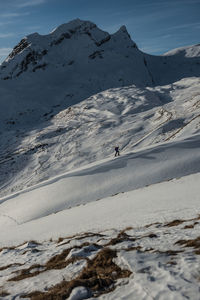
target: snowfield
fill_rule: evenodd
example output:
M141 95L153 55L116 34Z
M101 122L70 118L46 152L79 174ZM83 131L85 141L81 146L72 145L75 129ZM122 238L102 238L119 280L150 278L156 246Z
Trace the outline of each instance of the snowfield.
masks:
M194 135L193 137L178 141L161 144L97 163L73 172L69 172L33 187L1 199L0 212L0 222L3 229L0 233L1 250L0 255L0 283L3 288L2 293L4 299L17 299L21 296L33 299L51 299L55 294L60 300L64 296L70 299L91 299L95 296L99 299L155 299L199 299L199 267L200 259L199 234L200 218L199 185L200 179L199 166L199 151L200 135Z
M67 173L44 182L36 186L0 199L0 224L5 227L5 223L12 225L20 224L71 208L104 198L109 196L147 186L156 183L181 177L190 174L200 172L200 154L199 150L200 144L200 135L194 135L194 136L183 140L161 144L134 152L122 155L121 157L107 159L103 162L94 163L89 167L85 167L80 170Z
M200 300L200 295L200 101L200 45L176 49L158 57L142 53L131 39L125 27L111 35L101 30L93 23L77 19L67 24L63 24L48 35L42 36L36 33L24 38L13 50L0 68L0 244L0 299L15 300L23 299L40 300L60 299L80 300L84 299L115 300ZM120 157L114 157L114 147L120 146Z
M200 133L200 93L199 88L200 78L187 78L167 86L140 88L132 86L107 90L92 96L80 103L58 113L49 112L33 127L25 124L24 115L19 116L19 120L14 124L8 124L5 131L1 131L0 158L0 172L1 196L10 194L76 168L107 158L113 157L115 145L119 144L122 154L161 142L170 141Z

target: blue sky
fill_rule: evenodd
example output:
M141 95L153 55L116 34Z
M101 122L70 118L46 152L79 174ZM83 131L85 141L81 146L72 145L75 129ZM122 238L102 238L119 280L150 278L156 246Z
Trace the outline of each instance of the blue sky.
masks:
M0 62L4 59L16 44L25 36L31 33L36 32L43 34L47 34L56 27L73 19L78 18L85 20L89 20L95 23L102 29L111 33L117 31L121 25L125 25L132 38L137 44L139 48L145 52L156 55L161 54L175 48L200 43L200 0L0 0Z

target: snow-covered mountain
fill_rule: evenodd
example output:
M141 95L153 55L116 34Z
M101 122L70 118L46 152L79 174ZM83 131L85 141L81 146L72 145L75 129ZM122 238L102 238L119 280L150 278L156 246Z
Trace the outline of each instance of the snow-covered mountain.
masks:
M199 300L200 239L199 235L200 221L199 189L200 183L200 45L176 49L161 56L152 56L141 52L131 39L125 27L111 35L97 28L95 24L77 19L56 29L45 37L36 33L26 37L17 45L1 66L0 77L0 222L1 229L0 234L0 299L62 299L79 300L84 299L115 300L184 299ZM122 156L114 158L114 148L118 144Z
M1 192L2 196L35 184L51 177L98 160L113 156L114 146L119 143L122 154L130 151L161 142L175 140L179 138L185 138L200 132L199 118L200 114L200 101L199 78L189 78L165 86L140 88L133 86L110 89L94 95L78 104L64 110L56 114L49 110L34 127L26 127L20 119L23 115L15 119L15 124L7 124L7 130L1 132L0 157L0 172Z
M140 147L175 138L184 132L193 133L198 133L199 129L198 121L199 109L199 77L200 67L199 46L188 47L175 50L163 56L152 56L142 53L131 39L125 27L121 27L117 33L111 35L101 30L93 23L78 19L60 26L48 35L42 36L36 33L28 36L19 43L1 66L0 79L0 121L1 127L0 136L1 140L0 149L0 182L1 190L0 195L4 195L34 184L66 171L109 156L115 144L119 144L122 151L129 151L136 147ZM165 84L159 87L158 83Z
M143 54L138 50L136 45L131 39L125 27L121 27L115 34L111 35L97 28L95 24L77 19L69 23L60 26L48 35L42 36L36 33L24 38L14 49L2 65L0 76L1 80L0 88L1 104L7 112L7 116L12 115L17 111L21 113L25 112L30 122L30 114L36 116L46 113L48 109L52 109L56 107L60 110L78 102L98 92L114 87L129 85L133 83L144 86L153 84L145 63ZM15 110L8 109L8 105ZM1 119L6 115L1 114Z
M145 59L147 67L149 71L152 75L153 80L155 85L160 85L172 83L181 79L189 77L194 77L192 76L199 77L200 75L200 44L191 46L179 48L168 52L161 56L155 56L145 55Z
M168 84L186 77L200 76L200 63L199 50L200 46L195 46L173 52L163 56L154 56L148 55L140 51L135 43L131 39L124 25L115 33L111 35L101 30L93 23L77 19L66 24L61 25L48 35L40 35L37 33L32 34L24 38L13 50L0 67L0 97L1 101L0 120L13 118L17 118L19 114L23 116L23 123L38 122L39 117L51 110L58 112L89 97L90 96L110 88L127 86L133 84L139 87L161 85Z

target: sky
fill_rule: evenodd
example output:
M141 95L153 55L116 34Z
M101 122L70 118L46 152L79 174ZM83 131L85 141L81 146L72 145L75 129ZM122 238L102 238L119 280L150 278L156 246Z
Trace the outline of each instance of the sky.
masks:
M118 30L121 25L126 25L128 31L132 39L138 46L144 52L155 55L159 55L176 48L200 43L200 0L0 0L0 63L5 59L15 45L25 36L34 32L41 34L48 34L56 27L77 18L94 22L97 26L103 30L113 33Z

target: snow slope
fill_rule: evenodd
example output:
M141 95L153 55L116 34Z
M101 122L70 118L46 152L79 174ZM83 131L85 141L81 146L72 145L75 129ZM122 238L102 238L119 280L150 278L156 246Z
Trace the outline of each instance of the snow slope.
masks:
M200 68L199 45L178 49L162 56L151 56L141 52L131 39L124 25L114 34L110 34L101 30L92 22L77 19L65 24L61 25L48 35L31 34L23 39L13 50L0 68L0 184L0 195L4 196L70 170L110 156L116 143L124 152L150 145L167 140L175 139L180 136L186 137L199 132L199 82Z
M195 135L186 139L174 142L169 142L130 153L118 158L108 159L101 163L95 163L91 166L83 169L67 173L44 182L36 186L0 199L0 222L1 226L21 224L67 209L80 205L95 201L119 193L125 192L156 183L181 177L190 174L200 172L200 167L199 163L200 157L199 149L200 143L200 135Z
M32 299L37 295L43 295L44 299L48 299L52 295L64 295L68 299L99 299L162 299L184 299L199 300L199 267L200 263L199 252L199 213L200 209L199 198L199 191L200 173L191 175L116 195L60 211L55 214L48 215L48 200L45 204L47 216L20 224L13 220L10 224L2 224L4 229L0 233L0 240L3 247L0 252L0 278L2 299L14 299L23 295ZM17 196L12 196L3 203L12 203L14 210L21 208L21 217L26 215L30 217L29 211L37 210L37 197L42 194L42 187L35 190L35 199L32 198L32 206L25 212L23 195L27 195L26 202L31 198L31 192L22 193ZM55 203L60 201L60 189L64 190L66 182L61 180L54 199ZM109 275L110 283L109 287L103 283ZM97 166L92 168L101 175L101 171ZM85 187L85 182L83 186L79 185L80 194ZM55 180L51 184L47 183L49 187L56 184ZM12 213L7 205L7 213ZM99 269L96 280L94 276ZM99 184L103 181L100 175ZM18 214L19 221L26 221L21 219ZM95 279L95 286L91 281ZM105 262L101 261L105 256ZM154 154L158 153L155 148ZM175 174L174 168L171 173ZM87 269L90 265L89 274ZM112 179L110 182L112 190ZM171 146L172 150L177 150Z
M189 77L194 77L192 76L199 77L200 75L199 71L200 63L200 44L191 46L188 47L184 47L173 50L166 53L162 56L157 56L145 55L146 65L153 79L155 85L162 85L172 83L181 79Z
M151 56L141 52L131 39L125 27L112 35L98 29L95 24L77 19L67 24L63 24L48 35L42 36L36 33L25 38L19 43L1 66L0 79L0 184L1 188L0 209L0 262L0 299L56 299L78 300L83 299L146 299L184 299L199 300L200 239L199 235L200 217L199 191L200 173L200 138L199 45L174 50L160 57ZM120 145L121 157L113 158L114 145Z
M130 151L162 142L175 140L179 138L185 138L199 133L200 123L199 124L200 106L199 78L187 78L169 85L164 86L140 88L134 86L112 89L96 94L76 105L59 113L50 111L33 127L24 127L24 115L19 115L14 124L8 124L6 130L1 132L0 157L0 172L1 196L23 189L60 174L102 159L112 157L115 145L119 144L122 155Z

